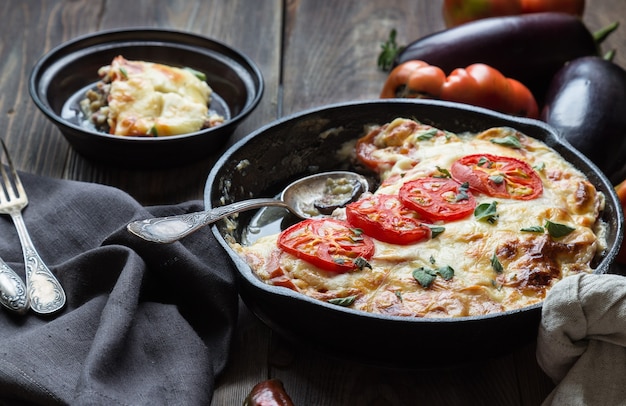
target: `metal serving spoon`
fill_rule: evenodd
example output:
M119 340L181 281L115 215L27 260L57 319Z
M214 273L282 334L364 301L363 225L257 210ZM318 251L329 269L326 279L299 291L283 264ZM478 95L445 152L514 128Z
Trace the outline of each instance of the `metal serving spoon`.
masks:
M329 215L335 209L343 206L355 200L363 193L369 190L368 180L362 175L345 171L335 171L316 174L302 178L288 185L282 192L279 199L267 198L258 198L241 201L204 211L180 215L140 220L129 223L127 229L132 233L146 240L161 243L170 243L178 240L192 233L201 228L227 216L243 211L269 206L276 206L285 208L295 215L303 219Z

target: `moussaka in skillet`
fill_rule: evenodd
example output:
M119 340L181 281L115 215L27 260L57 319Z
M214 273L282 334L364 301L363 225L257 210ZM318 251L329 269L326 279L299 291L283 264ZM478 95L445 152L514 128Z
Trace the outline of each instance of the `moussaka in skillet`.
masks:
M453 134L411 119L400 118L370 129L352 148L355 161L377 173L381 182L375 191L334 212L332 218L316 218L299 222L278 234L262 237L248 245L233 243L233 247L246 261L260 279L267 283L291 289L319 300L368 312L411 317L455 317L483 315L522 308L542 301L552 285L568 275L593 272L593 262L606 248L606 227L600 219L605 196L594 188L585 176L546 144L508 127L491 128L477 134Z

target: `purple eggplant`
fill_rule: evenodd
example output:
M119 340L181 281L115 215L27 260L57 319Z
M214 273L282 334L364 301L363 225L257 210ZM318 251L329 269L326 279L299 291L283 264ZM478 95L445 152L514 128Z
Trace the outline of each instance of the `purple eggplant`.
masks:
M521 82L531 90L538 101L542 101L546 89L555 73L568 61L583 56L598 55L598 43L617 27L612 25L598 32L596 37L589 31L579 17L563 13L547 12L512 16L486 18L474 21L428 35L409 44L398 53L395 60L395 65L411 60L420 60L439 67L447 74L456 68L464 68L474 63L484 63Z
M626 177L626 71L615 63L600 57L583 57L570 61L554 77L547 93L545 103L541 113L541 119L555 128L564 139L595 163L607 176L615 184Z

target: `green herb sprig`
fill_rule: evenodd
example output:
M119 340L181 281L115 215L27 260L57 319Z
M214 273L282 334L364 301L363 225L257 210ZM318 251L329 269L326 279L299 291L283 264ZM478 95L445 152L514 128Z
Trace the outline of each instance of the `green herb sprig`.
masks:
M344 307L348 307L352 305L353 304L357 297L356 295L351 295L353 296L347 296L347 297L328 299L328 303Z
M423 267L420 267L414 270L412 274L413 278L424 288L429 288L438 276L442 277L445 280L451 280L454 276L454 269L449 266L444 266L436 269L432 269Z
M497 203L498 202L494 201L490 203L483 203L477 206L474 211L474 215L477 221L484 221L490 224L495 224L499 216L497 212Z
M576 229L564 224L554 222L547 220L544 226L535 225L535 226L524 227L519 231L525 232L538 233L542 233L547 232L553 238L560 238L564 237L568 235Z

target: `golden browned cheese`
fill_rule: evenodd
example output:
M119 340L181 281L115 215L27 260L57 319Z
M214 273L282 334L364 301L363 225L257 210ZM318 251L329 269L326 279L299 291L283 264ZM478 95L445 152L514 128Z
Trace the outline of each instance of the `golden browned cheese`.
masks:
M352 297L350 307L368 312L411 317L456 317L481 315L522 308L542 301L552 285L566 276L582 272L592 272L592 261L606 249L605 230L600 215L604 205L604 196L596 190L583 174L545 144L509 128L493 128L479 134L452 134L406 119L398 119L373 130L376 159L389 163L381 171L381 186L374 193L397 194L403 182L439 173L443 169L449 169L455 160L469 154L485 153L522 159L534 169L543 183L543 193L533 200L516 200L475 194L477 204L497 202L497 220L492 223L478 220L473 216L454 221L439 223L446 230L434 238L409 245L394 245L375 240L375 255L368 261L371 267L340 274L325 271L279 250L276 235L261 238L249 246L233 245L262 281L291 289L320 300ZM418 268L435 269L441 267L452 267L455 276L448 280L438 276L428 288L420 285L412 273ZM526 230L543 226L548 221L574 229L568 235L556 237L545 231L531 232ZM519 143L515 148L503 143L491 142L514 136ZM333 214L341 219L346 214L340 210ZM494 266L494 256L501 267Z
M130 136L165 136L192 133L220 123L224 119L209 111L209 107L212 91L206 82L200 79L190 70L155 63L140 61L129 61L118 55L110 65L102 68L99 73L110 85L107 99L109 108L107 119L111 134Z

